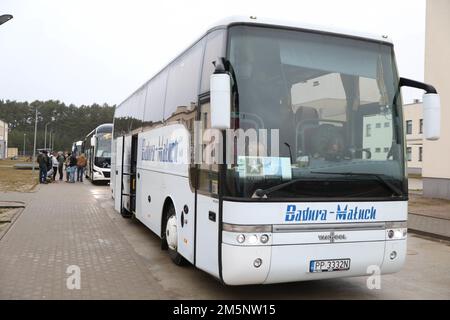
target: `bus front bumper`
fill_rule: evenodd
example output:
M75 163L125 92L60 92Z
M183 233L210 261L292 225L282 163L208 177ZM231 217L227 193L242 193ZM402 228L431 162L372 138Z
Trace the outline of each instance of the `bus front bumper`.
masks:
M96 181L110 181L110 171L104 171L94 170L93 173L93 180Z
M370 276L377 273L384 274L397 272L402 268L406 254L406 239L399 240L345 243L339 243L291 245L243 246L239 246L222 243L222 276L225 284L230 285L265 284L301 281L360 276ZM350 269L343 271L321 272L310 272L310 266L311 261L330 259L350 259Z

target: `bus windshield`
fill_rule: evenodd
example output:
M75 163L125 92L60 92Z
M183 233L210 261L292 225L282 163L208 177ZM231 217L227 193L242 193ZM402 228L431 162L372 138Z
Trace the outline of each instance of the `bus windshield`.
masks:
M321 33L240 25L229 28L228 51L227 58L232 68L235 96L231 122L233 129L254 130L258 135L256 146L247 145L241 154L237 154L234 163L226 165L225 194L233 197L281 199L342 198L401 198L407 196L407 184L405 176L401 99L398 91L398 79L392 45L386 43ZM261 129L267 129L267 135L260 136Z
M112 133L98 133L97 136L96 154L96 159L95 161L97 166L102 167L109 167L111 163L110 161L111 155L111 145Z

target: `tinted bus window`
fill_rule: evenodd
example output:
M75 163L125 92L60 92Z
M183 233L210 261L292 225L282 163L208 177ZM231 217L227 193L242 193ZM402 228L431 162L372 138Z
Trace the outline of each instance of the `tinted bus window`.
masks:
M147 86L147 96L145 104L144 119L144 126L152 126L158 123L161 123L163 119L163 112L165 99L166 87L168 72L167 70L164 70L149 82Z
M145 95L145 91L142 88L138 91L116 108L114 122L114 133L115 137L128 134L132 131L142 127L142 122L144 107Z
M198 43L182 56L172 63L169 70L169 77L168 81L164 113L164 120L170 120L170 117L174 116L181 111L194 109L197 103L198 90L200 79L204 40L202 40Z
M209 34L207 38L207 42L205 51L202 76L201 87L201 93L208 92L210 88L210 77L213 73L215 69L213 62L219 57L225 56L225 37L226 33L225 30L218 30Z

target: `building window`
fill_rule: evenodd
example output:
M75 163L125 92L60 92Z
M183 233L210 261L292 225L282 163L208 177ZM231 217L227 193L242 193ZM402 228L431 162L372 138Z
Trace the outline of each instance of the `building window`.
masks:
M423 147L419 147L419 162L422 162L423 152Z
M381 123L376 123L376 128L381 128Z
M390 123L389 122L385 122L384 125L385 129L386 128L390 127Z
M412 134L412 120L407 120L406 123L406 134Z
M411 147L407 147L406 150L406 155L407 161L412 161L412 149Z
M376 148L375 151L376 153L380 153L381 152L381 148Z
M423 119L420 119L419 126L419 133L422 134L423 132Z
M366 137L371 137L371 124L367 124L366 127Z
M384 153L388 153L389 152L389 148L387 147L384 148Z

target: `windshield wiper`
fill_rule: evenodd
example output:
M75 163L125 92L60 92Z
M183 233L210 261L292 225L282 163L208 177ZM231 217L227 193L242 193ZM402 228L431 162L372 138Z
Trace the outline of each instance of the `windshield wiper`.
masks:
M386 176L382 174L368 173L343 172L322 172L318 171L320 172L310 172L313 174L322 174L326 175L327 174L334 175L355 176L367 176L374 177L386 187L398 196L400 196L404 193L401 190L385 178Z
M376 178L380 182L391 191L400 197L403 193L401 190L389 181L385 179L385 175L380 174L368 173L339 172L309 172L312 174L320 174L324 175L327 174L334 175L357 176L368 176ZM296 183L302 181L314 179L314 177L309 176L295 179L284 183L279 184L267 189L258 189L253 193L252 198L267 198L268 195L273 192L284 188L288 186Z
M252 198L258 197L259 198L267 198L267 194L268 195L273 192L279 190L292 184L294 184L300 181L308 180L312 179L310 177L306 177L309 179L305 179L305 177L303 177L302 178L298 178L275 186L267 189L258 189L253 193Z

